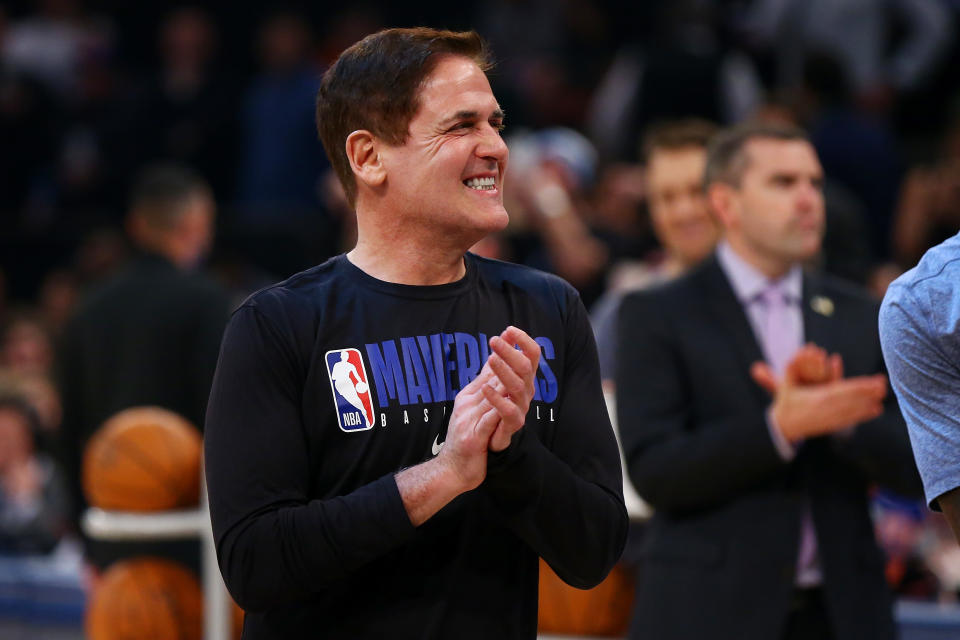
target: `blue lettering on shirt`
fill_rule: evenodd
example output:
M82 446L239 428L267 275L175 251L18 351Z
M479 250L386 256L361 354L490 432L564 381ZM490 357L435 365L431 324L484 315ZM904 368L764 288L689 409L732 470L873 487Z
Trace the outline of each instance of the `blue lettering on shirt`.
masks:
M477 376L489 356L490 348L485 334L472 335L463 332L403 337L365 345L379 408L388 408L392 403L402 406L435 402L453 401L459 391ZM556 357L553 342L548 337L539 337L535 339L542 351L535 387L534 400L547 403L555 402L559 393L558 381L548 362Z
M550 403L554 402L558 396L559 388L556 376L550 367L547 361L555 359L555 353L554 346L551 340L547 337L536 337L535 340L541 347L543 353L539 365L539 371L543 377L536 380L534 400Z
M461 389L477 376L482 365L479 353L477 338L469 334L456 331L455 336L456 346L457 366L460 388Z
M404 369L407 378L408 398L411 403L423 402L428 403L433 401L423 363L414 337L404 337L400 339L403 357Z
M382 408L388 407L390 399L397 399L401 405L409 405L406 386L395 342L390 340L382 342L383 352L376 343L366 344L366 349L377 391L378 404Z

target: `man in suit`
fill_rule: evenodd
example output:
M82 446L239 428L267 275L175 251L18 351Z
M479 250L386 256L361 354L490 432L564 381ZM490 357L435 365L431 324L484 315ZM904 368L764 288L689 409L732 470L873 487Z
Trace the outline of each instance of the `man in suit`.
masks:
M874 481L907 493L920 489L904 425L883 375L875 303L852 285L803 273L801 265L818 253L824 225L822 170L813 148L800 129L749 123L719 134L710 144L705 174L707 197L725 232L715 254L683 278L658 289L629 295L620 314L620 359L617 376L619 422L630 477L643 498L656 509L642 555L632 636L665 640L692 638L877 640L896 636L890 601L869 514L867 492Z
M82 457L89 439L106 419L123 409L140 405L158 405L180 414L201 429L222 333L230 311L230 300L224 288L197 270L213 240L215 208L211 190L201 176L176 164L146 167L132 188L126 227L137 253L127 266L85 297L66 329L59 353L59 370L64 419L59 434L62 461L70 487L77 527L87 503L82 492ZM199 544L195 541L170 541L162 544L106 541L86 540L87 558L100 569L119 558L167 548L178 558L199 566Z

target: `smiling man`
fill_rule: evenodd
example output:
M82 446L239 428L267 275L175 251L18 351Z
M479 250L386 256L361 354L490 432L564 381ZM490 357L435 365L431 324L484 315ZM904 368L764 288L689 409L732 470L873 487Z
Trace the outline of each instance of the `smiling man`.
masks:
M909 494L920 489L905 426L885 381L877 329L877 304L862 291L834 279L803 272L801 266L819 251L824 225L823 172L812 145L801 130L749 122L716 135L708 147L704 182L709 203L725 234L715 254L682 278L658 290L628 295L621 309L617 383L619 425L630 477L641 496L656 509L646 534L631 637L665 640L700 638L748 640L867 640L895 638L891 604L868 510L868 491L875 482ZM813 350L821 357L812 374L800 363ZM834 355L830 357L805 342L813 342Z
M243 638L536 638L538 555L569 583L584 588L600 582L619 557L627 527L616 444L602 398L595 349L585 311L574 289L557 277L471 255L467 248L508 223L501 196L508 152L500 134L504 117L486 79L487 55L477 34L418 29L391 29L370 36L345 51L324 77L316 107L321 138L358 218L358 240L355 249L255 294L235 312L226 331L207 416L206 469L214 532L222 573L237 602L248 611Z

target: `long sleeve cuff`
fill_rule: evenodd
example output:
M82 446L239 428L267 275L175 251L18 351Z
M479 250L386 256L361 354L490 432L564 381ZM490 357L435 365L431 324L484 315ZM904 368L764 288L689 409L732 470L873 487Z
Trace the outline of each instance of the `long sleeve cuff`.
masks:
M783 460L789 462L796 456L796 448L784 436L775 421L772 414L772 407L766 411L766 423L772 440L778 453Z

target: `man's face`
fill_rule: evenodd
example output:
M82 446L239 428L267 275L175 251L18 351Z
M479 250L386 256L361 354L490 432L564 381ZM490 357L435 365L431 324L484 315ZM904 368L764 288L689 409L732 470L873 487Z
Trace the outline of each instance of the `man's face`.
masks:
M185 262L192 267L200 263L211 247L214 235L215 205L212 196L204 190L199 190L189 198L182 213L177 220L177 231L184 241L186 255Z
M503 203L503 179L509 152L500 135L503 116L485 75L473 61L465 57L445 56L437 65L420 90L420 107L410 123L408 138L402 146L386 146L382 152L390 204L405 221L423 223L443 234L446 238L462 236L469 247L482 236L506 227L508 219Z
M719 226L709 211L703 191L702 184L706 155L705 148L693 146L679 149L655 149L650 156L647 166L647 185L649 206L654 229L660 242L665 249L687 266L695 264L704 258L714 247L719 237Z
M731 214L728 220L727 231L732 243L736 235L738 245L764 263L785 269L794 263L810 259L819 251L824 229L825 211L822 189L823 171L812 145L802 140L753 139L744 147L749 159L739 188L733 190Z

